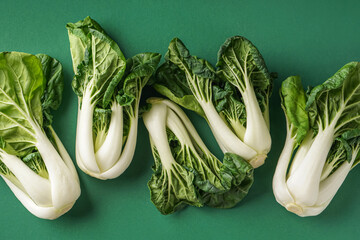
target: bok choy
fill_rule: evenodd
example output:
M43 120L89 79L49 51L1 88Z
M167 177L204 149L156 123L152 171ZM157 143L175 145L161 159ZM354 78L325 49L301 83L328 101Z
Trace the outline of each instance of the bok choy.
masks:
M160 55L155 53L143 53L126 60L118 45L107 35L97 22L88 17L82 21L67 24L75 76L72 83L73 90L78 96L78 115L76 139L76 157L78 165L85 173L100 179L107 179L116 178L127 169L133 157L136 145L138 118L138 109L142 89L155 71L160 59Z
M264 61L260 53L252 43L243 37L234 37L227 40L220 49L218 55L217 72L209 62L191 55L183 43L177 37L171 41L165 58L166 62L158 69L153 85L156 90L180 105L196 112L206 119L219 145L224 153L229 152L239 155L255 167L262 165L271 147L271 139L269 129L269 99L272 88L272 79L267 69Z
M199 207L206 205L218 208L229 208L234 206L245 197L253 182L253 169L250 164L235 154L226 153L222 163L208 150L185 113L174 103L168 100L152 98L147 100L151 106L150 110L142 115L145 125L149 132L151 146L155 162L153 169L154 172L148 184L150 190L151 200L162 214L170 214L187 205L191 205Z
M273 180L273 189L276 200L288 210L300 216L311 216L320 214L329 204L342 184L350 170L358 164L360 159L360 63L352 62L347 64L322 84L314 88L306 95L303 89L300 78L296 76L287 78L282 84L280 92L283 109L285 113L287 126L287 134L286 141L278 162Z
M68 211L74 204L80 194L79 180L73 163L64 147L51 125L52 121L51 110L59 107L62 99L63 83L62 66L58 61L46 55L41 54L36 56L24 53L14 52L1 52L0 57L0 174L20 202L34 215L40 218L55 219Z

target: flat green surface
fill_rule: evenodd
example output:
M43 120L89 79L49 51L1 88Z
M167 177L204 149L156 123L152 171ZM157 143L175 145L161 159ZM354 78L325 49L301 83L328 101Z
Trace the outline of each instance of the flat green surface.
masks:
M63 104L55 114L54 127L74 160L77 99L70 86L73 75L67 33L64 25L68 22L75 22L89 15L100 23L128 57L144 51L154 51L164 54L171 39L176 36L182 39L193 54L207 59L214 64L219 46L230 36L243 35L252 41L263 55L270 71L278 72L279 77L275 82L271 105L271 131L273 139L273 147L265 165L255 171L255 182L248 196L237 207L227 210L189 207L171 216L162 216L151 203L146 183L151 175L152 158L146 130L141 120L139 128L137 149L132 163L126 172L117 179L105 181L94 179L80 172L82 195L69 213L54 221L41 220L30 214L18 201L2 180L0 190L0 239L198 239L355 239L359 236L360 204L359 176L360 167L352 171L326 211L317 217L301 218L288 212L275 201L272 192L271 183L277 160L285 139L285 120L279 104L278 92L281 81L290 75L301 75L306 84L316 85L322 82L349 61L360 60L360 0L298 1L217 1L213 0L201 1L180 0L176 1L92 1L7 1L1 0L0 5L0 51L19 51L31 53L46 53L63 62L66 83ZM221 153L204 120L194 114L189 114L200 134L213 152L220 157ZM149 97L155 93L147 88L143 97Z

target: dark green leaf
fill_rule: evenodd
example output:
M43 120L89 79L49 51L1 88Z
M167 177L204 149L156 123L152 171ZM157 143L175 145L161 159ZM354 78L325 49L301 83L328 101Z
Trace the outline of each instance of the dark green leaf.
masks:
M155 160L155 165L153 168L154 172L148 184L150 191L150 198L153 203L162 214L171 214L187 205L191 205L199 207L203 206L197 195L197 192L193 184L194 179L194 175L179 164L173 164L173 168L169 171L162 169L161 162L158 155L155 147L153 147L153 153Z
M161 55L157 53L142 53L137 55L127 60L127 69L126 71L127 75L124 81L120 87L121 88L117 96L117 100L121 106L128 106L132 104L135 99L136 103L133 107L137 106L138 102L140 99L140 95L143 88L156 69L161 57Z
M316 132L319 127L323 129L334 121L336 121L336 132L335 137L339 136L346 131L360 128L360 118L359 114L360 110L360 63L356 62L352 62L347 64L343 67L330 78L322 84L312 89L309 96L306 106L309 113L311 124Z
M218 61L216 65L218 70L218 74L224 81L228 81L238 88L242 91L248 87L253 87L262 112L267 111L272 88L272 78L269 73L263 58L257 48L246 38L239 36L233 36L235 37L228 38L220 48L218 55ZM251 86L247 86L245 78L249 80Z
M221 166L220 173L222 180L222 184L229 190L225 192L216 194L209 194L204 196L204 200L207 205L212 207L221 208L229 208L233 207L238 203L246 196L254 181L253 176L253 169L251 165L239 156L235 154L229 153L225 153L223 161L223 165Z

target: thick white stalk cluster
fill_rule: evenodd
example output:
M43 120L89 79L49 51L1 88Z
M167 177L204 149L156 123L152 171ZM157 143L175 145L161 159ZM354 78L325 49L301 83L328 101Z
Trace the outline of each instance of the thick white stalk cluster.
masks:
M40 218L49 219L55 219L67 212L74 204L80 195L80 186L78 177L74 166L71 159L55 132L51 129L53 135L58 149L57 151L40 127L33 123L33 128L35 132L36 146L44 162L48 172L48 179L41 177L29 168L21 159L14 155L9 154L0 149L0 159L7 167L11 171L13 175L6 176L2 176L5 181L18 199L31 213Z
M105 180L115 178L123 173L131 163L135 150L137 136L138 114L138 101L136 104L136 109L133 116L130 116L130 127L128 136L124 145L123 142L123 121L124 107L115 101L112 102L111 109L111 118L108 131L105 138L102 142L101 146L98 146L96 151L95 151L93 131L93 115L95 107L95 104L91 102L90 91L86 91L83 97L80 106L80 100L79 98L78 118L76 140L76 155L77 163L81 170L93 177Z
M319 214L328 206L350 171L359 149L355 149L350 162L343 162L341 166L334 172L330 175L324 169L329 152L334 140L335 130L335 121L323 130L321 128L313 140L311 131L300 145L294 157L289 172L288 168L296 145L295 136L291 137L292 126L288 127L287 136L285 144L277 165L273 180L273 189L276 200L289 211L301 216L314 216Z

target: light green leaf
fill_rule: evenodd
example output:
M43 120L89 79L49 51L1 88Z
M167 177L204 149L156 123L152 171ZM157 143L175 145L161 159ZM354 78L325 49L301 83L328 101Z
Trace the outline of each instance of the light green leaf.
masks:
M74 24L70 23L67 26L70 42L70 47L72 56L75 75L72 85L74 92L80 97L82 97L85 91L90 91L93 98L93 102L100 103L104 108L108 105L112 98L113 94L125 71L126 67L126 60L117 44L104 32L97 22L88 17L87 18Z
M295 137L297 144L300 144L309 130L309 119L307 111L305 110L306 102L306 96L299 76L292 76L284 80L281 86L280 92L281 104L287 119L288 127L291 131L291 137Z
M43 119L41 97L44 91L45 85L41 62L36 56L24 53L12 52L4 52L0 54L0 136L16 151L18 156L22 156L26 155L32 151L36 141L33 127L35 123L42 127Z

